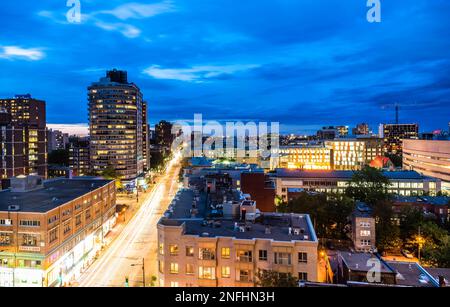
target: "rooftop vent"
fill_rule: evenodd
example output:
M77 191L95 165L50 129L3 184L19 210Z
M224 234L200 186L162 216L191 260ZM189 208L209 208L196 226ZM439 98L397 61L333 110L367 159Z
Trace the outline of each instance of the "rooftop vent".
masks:
M8 211L18 211L20 210L20 206L18 205L9 205L8 207Z

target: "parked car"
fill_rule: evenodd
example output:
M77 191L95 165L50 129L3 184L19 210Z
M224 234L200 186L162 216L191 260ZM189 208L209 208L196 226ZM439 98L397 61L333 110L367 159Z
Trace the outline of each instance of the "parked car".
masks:
M414 257L412 253L409 251L404 249L401 251L404 256L409 259L413 259Z

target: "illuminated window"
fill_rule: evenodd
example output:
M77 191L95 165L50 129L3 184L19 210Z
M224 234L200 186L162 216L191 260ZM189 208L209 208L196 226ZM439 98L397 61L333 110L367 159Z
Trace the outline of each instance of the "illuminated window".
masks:
M170 255L173 256L177 256L179 252L178 245L174 244L175 245L169 245Z
M230 257L230 248L226 247L227 248L222 248L221 250L221 254L222 258L227 259L231 258Z
M179 270L178 267L178 263L170 263L170 273L173 274L178 274Z
M159 246L159 253L160 255L164 255L164 243L160 243Z
M206 267L200 266L199 269L199 278L202 279L207 279L214 280L215 278L215 267Z
M226 266L224 267L222 267L221 272L221 277L224 278L230 278L230 274L231 270L230 267Z
M193 275L194 273L194 265L192 264L186 264L186 274L189 275Z

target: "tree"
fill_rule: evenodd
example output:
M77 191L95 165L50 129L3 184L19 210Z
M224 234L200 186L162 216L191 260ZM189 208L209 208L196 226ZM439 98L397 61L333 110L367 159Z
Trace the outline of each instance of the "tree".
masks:
M119 179L119 176L117 172L113 167L109 166L101 172L101 176L106 179L112 180L115 179Z
M416 234L420 226L425 220L423 214L420 209L413 207L409 207L402 208L400 215L400 236L402 240L406 240L414 234Z
M355 172L345 193L346 195L355 199L366 203L373 208L376 202L385 200L389 199L389 195L387 189L390 184L389 179L383 175L382 171L375 168L368 166L366 166L360 171Z
M396 168L397 167L402 167L403 162L402 159L402 155L398 154L388 154L388 153L384 155L389 158Z
M290 213L302 213L309 214L314 222L316 232L319 237L333 238L340 239L345 238L344 227L347 223L347 219L353 210L355 205L353 200L344 195L320 193L314 193L302 192L294 199L287 203L285 202L278 203L278 211Z
M280 273L275 271L269 270L260 270L257 275L258 279L256 283L258 286L265 287L298 287L298 280L293 277L291 273Z
M403 243L400 239L400 230L399 226L393 223L393 215L392 202L389 200L382 200L376 202L373 208L373 215L376 221L376 245L378 250L382 252L386 250L399 249Z

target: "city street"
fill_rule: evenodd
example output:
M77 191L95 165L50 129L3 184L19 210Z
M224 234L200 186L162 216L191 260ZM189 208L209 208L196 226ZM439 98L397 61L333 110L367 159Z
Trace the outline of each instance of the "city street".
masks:
M82 275L77 286L84 287L121 287L125 286L125 280L128 277L130 287L143 287L143 279L142 260L145 259L145 276L146 286L150 286L151 282L151 277L157 275L157 225L158 221L170 203L178 188L178 176L180 169L179 158L175 158L168 164L167 171L159 179L153 190L144 201L142 205L117 237L106 249L100 256Z

